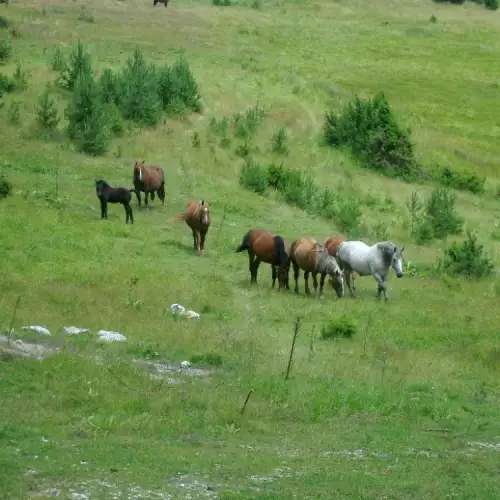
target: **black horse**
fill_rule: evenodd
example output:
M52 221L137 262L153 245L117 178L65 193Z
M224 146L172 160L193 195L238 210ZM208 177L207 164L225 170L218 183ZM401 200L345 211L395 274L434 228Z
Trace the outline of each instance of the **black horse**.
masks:
M126 224L134 222L132 208L131 206L132 190L120 187L116 188L111 187L105 180L96 180L95 184L96 188L96 193L100 201L101 207L101 219L107 219L107 203L119 203L123 205L126 213Z

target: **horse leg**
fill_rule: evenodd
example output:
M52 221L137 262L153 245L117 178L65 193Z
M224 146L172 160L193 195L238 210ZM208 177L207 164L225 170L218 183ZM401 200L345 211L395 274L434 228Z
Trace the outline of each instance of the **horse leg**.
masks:
M259 258L257 257L256 256L253 262L253 279L255 284L257 284L257 280L258 270L259 267L261 262Z
M141 198L140 190L139 188L135 188L135 191L138 203L139 209L143 208L142 207Z
M276 287L275 286L275 284L277 277L277 271L276 266L272 265L271 264L272 270L272 288Z
M351 297L355 297L355 288L354 279L352 285L351 284L352 275L350 270L346 270L345 274L345 278L347 286L349 290L350 294Z
M151 203L153 207L154 205L155 192L153 190L151 193Z
M145 201L144 201L146 209L149 210L148 200L149 192L147 191L145 191Z
M309 271L304 271L305 290L306 295L311 295L311 294L308 282L309 274L310 274Z
M101 198L100 200L101 210L101 219L106 219L107 217L107 204L106 200Z
M195 230L193 228L192 230L193 242L193 246L196 251L197 249L197 235Z
M327 274L321 274L320 282L319 293L320 298L323 298L323 292L326 275Z
M385 301L389 300L388 299L388 295L387 293L386 284L384 283L384 279L380 274L376 273L372 275L377 282L378 284L377 296L377 300L381 298L381 294L383 291Z
M317 275L314 271L313 273L311 273L313 281L313 285L315 293L316 295L317 293L318 284L317 279Z
M204 251L204 245L206 236L206 232L200 231L200 244L201 252L203 255Z
M298 265L293 259L292 262L294 273L295 287L294 291L298 294L299 293L298 286L298 281L300 270Z
M250 251L248 251L249 263L249 269L251 280L250 282L251 284L256 283L256 276L254 282L254 263L255 255Z
M128 210L128 214L131 225L132 224L134 223L133 212L132 207L130 203L129 202L126 206L127 210Z
M158 195L162 203L163 206L165 202L165 191L164 184L163 182L159 190L158 191Z

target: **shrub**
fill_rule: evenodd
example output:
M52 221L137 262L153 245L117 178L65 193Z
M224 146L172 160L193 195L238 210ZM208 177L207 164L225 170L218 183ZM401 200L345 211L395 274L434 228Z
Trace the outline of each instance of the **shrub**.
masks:
M141 125L156 125L160 120L160 105L156 77L156 70L153 64L147 64L140 49L136 46L131 57L129 57L121 75L121 82L123 89L123 98L121 104L123 114L125 118Z
M282 126L271 138L271 148L273 152L280 154L288 154L288 136L285 128Z
M321 330L321 338L326 340L329 339L334 339L342 337L347 338L351 338L356 333L357 329L357 324L349 317L344 315L339 318L332 318L326 323L322 325Z
M341 231L350 235L358 229L361 221L362 213L360 205L356 198L338 192L334 198L333 203L326 207L323 212L328 218L332 218Z
M216 6L231 6L231 0L212 0L213 5Z
M458 234L462 231L464 220L457 214L455 206L456 200L456 196L448 189L444 187L438 187L433 190L425 205L425 220L429 223L435 238L441 239L451 235Z
M336 147L348 146L353 154L367 167L388 174L404 177L412 177L418 174L419 168L414 158L413 145L410 139L410 131L401 129L396 120L384 93L379 93L372 99L361 100L357 95L353 101L347 104L340 115L332 111L325 114L324 137L327 144Z
M15 90L15 83L7 76L0 73L0 92L7 93L11 92Z
M460 190L469 191L476 194L483 193L485 189L485 177L481 178L474 172L470 171L465 171L461 172L453 171L446 167L437 170L435 176L436 180L446 186Z
M8 110L8 120L11 124L15 125L19 124L21 120L20 107L20 102L18 101L13 101L10 106Z
M3 174L0 174L0 199L7 197L11 192L12 188L12 186L10 182L5 178Z
M83 44L79 40L77 44L71 51L69 64L63 63L57 82L59 86L67 90L73 90L77 80L81 74L92 74L92 67L90 54L86 50Z
M53 71L61 72L66 66L64 55L60 47L56 47L56 48L53 54L51 62L51 67Z
M266 192L267 186L267 172L266 168L251 161L246 161L241 170L239 180L241 186L247 189L262 195Z
M160 99L164 109L174 111L177 109L182 112L185 108L197 112L202 112L201 97L199 91L199 87L186 59L182 56L170 67L166 66L158 72L158 90Z
M99 79L99 85L101 97L104 103L111 104L120 105L122 93L118 76L110 69L106 68L102 73Z
M287 203L297 206L298 208L305 209L312 205L316 189L314 182L314 177L311 173L306 174L296 169L287 169L282 183L279 190Z
M6 37L2 37L1 39L0 37L0 63L4 63L8 61L10 58L12 54L12 46L10 42Z
M37 117L37 122L40 128L44 130L54 130L57 126L59 122L58 113L56 103L54 99L50 97L49 90L47 87L39 97L35 106L35 109Z
M489 256L485 253L483 245L478 243L476 235L472 232L468 230L466 239L461 243L453 242L444 252L444 257L439 265L446 271L456 275L462 275L471 278L479 278L491 275L493 271L494 266Z
M0 29L5 29L9 27L10 23L5 17L1 16L0 17ZM1 3L3 2L0 0L0 4Z
M23 90L27 88L27 82L26 73L21 69L21 65L18 63L12 79L14 85L14 89L17 90Z
M82 72L78 77L71 100L66 110L66 117L68 121L68 134L70 138L75 144L78 150L94 156L104 154L107 149L109 137L108 132L106 111L101 101L98 87L91 73L87 72Z

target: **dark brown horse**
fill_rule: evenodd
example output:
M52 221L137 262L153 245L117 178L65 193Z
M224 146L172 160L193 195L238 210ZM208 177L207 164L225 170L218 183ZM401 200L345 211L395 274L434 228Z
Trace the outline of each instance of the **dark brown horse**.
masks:
M290 247L289 243L280 236L263 229L254 229L247 232L244 236L241 244L236 250L236 252L248 251L249 259L249 269L251 277L251 283L257 283L257 278L258 268L261 262L269 263L272 268L272 287L275 287L276 278L278 278L279 286L280 290L284 289L289 290L289 285L288 281L290 261L289 258Z
M330 236L324 241L324 245L327 249L330 255L331 255L337 259L337 252L339 245L345 241L347 241L347 236L343 235L332 236L334 235ZM352 281L357 278L357 273L353 269L350 273ZM334 286L333 280L330 277L329 281L332 286ZM346 276L346 281L348 278Z
M326 247L320 244L312 237L300 238L293 242L290 248L290 259L294 270L295 288L295 292L298 293L298 280L300 269L304 270L305 290L308 296L310 292L308 281L309 274L312 274L315 293L318 287L317 278L317 273L321 274L319 297L323 297L323 290L325 278L327 274L331 276L336 293L339 298L344 295L344 274L334 257L330 255Z
M95 183L96 189L96 193L100 201L101 207L101 219L107 219L107 203L119 203L123 205L126 213L126 224L134 222L132 209L130 201L132 197L131 190L122 187L114 188L109 185L105 180L96 180Z
M199 256L203 255L205 239L211 222L210 215L210 207L208 202L204 200L201 201L191 200L188 204L185 212L173 218L172 221L178 221L180 220L185 221L192 231L195 251L196 249Z
M141 163L136 161L133 170L133 179L134 191L137 197L139 208L141 208L141 191L145 193L145 205L148 209L148 195L151 194L151 200L154 201L154 194L156 191L164 206L165 198L165 187L164 172L161 167L150 165L145 165L144 159Z

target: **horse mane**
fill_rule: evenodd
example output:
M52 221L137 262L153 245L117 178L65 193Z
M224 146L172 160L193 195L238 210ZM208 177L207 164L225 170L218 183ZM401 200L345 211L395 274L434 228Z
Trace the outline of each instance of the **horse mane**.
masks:
M391 241L382 241L384 242L379 242L376 244L378 249L382 251L383 258L386 265L390 265L393 256L397 249L396 245Z
M336 263L338 265L334 257L330 255L326 247L318 243L317 243L314 250L318 255L317 266L318 271L324 273L330 274L335 268Z
M111 187L111 185L109 183L102 179L100 179L95 181L96 186L99 185L106 188L107 187Z

